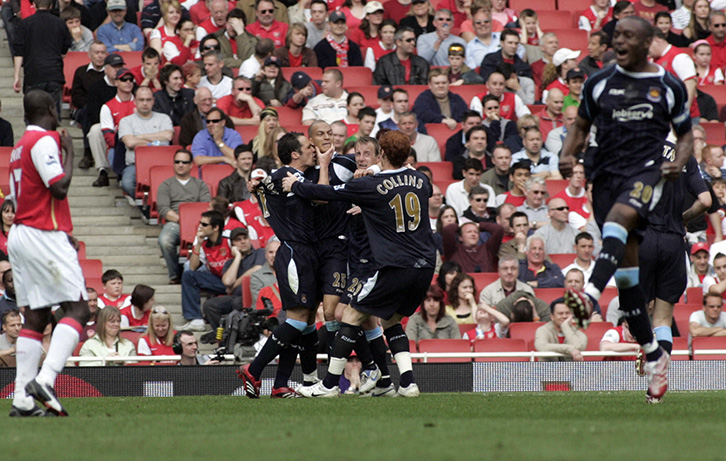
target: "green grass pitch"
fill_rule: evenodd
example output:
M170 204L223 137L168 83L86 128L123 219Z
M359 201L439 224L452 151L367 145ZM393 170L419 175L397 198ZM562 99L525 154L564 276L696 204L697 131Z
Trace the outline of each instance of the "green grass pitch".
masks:
M64 400L70 418L5 419L2 428L2 459L125 459L180 459L371 460L551 459L555 460L584 459L704 459L726 459L723 418L726 407L725 392L671 392L661 405L646 405L643 393L624 392L610 393L571 392L563 393L457 394L425 394L415 399L378 399L350 397L322 400L251 400L241 397L215 396L159 398L81 398ZM5 400L0 409L6 415L12 402Z

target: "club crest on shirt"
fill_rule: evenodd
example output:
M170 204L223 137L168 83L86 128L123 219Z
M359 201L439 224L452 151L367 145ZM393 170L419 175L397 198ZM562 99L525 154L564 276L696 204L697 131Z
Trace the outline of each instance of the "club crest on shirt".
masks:
M656 87L651 87L648 92L647 97L647 99L655 103L657 103L661 101L661 92L660 88Z

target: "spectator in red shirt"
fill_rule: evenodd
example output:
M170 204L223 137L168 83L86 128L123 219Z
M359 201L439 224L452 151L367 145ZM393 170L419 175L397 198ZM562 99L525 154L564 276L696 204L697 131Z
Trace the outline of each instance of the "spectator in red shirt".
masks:
M139 338L137 349L139 355L152 355L156 356L165 355L175 355L172 347L174 339L175 331L172 324L171 316L165 308L160 306L153 308L150 315L146 334Z
M261 100L252 96L252 85L251 80L243 76L239 76L234 79L231 94L218 99L217 103L217 107L223 110L231 119L235 125L260 125L260 120L259 115L265 105Z
M542 138L545 139L551 130L563 125L564 121L562 111L564 103L564 93L556 87L547 93L547 98L545 102L545 106L539 113L533 114L539 117L540 120L539 127L542 134Z
M121 309L121 327L143 327L148 324L151 311L155 302L155 290L151 287L143 284L139 284L135 286L130 298L130 305Z
M155 48L147 47L142 53L142 64L131 69L130 69L138 86L148 86L154 91L162 90L162 85L159 79L159 72L161 60L159 52Z
M668 12L668 8L664 6L659 4L654 0L638 0L637 2L633 2L635 9L637 15L648 21L653 25L654 24L655 16L658 12Z
M257 21L247 26L247 31L259 38L267 38L272 40L276 48L284 46L288 28L288 24L274 19L275 10L274 3L270 0L257 0L255 10Z

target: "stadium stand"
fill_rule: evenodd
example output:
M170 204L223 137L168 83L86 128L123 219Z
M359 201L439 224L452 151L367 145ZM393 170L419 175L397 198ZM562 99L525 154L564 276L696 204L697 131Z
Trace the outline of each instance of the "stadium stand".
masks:
M526 352L529 350L524 339L495 338L491 339L478 339L473 342L473 352ZM530 360L525 357L478 357L473 360L476 362L525 362Z
M726 353L722 354L709 354L703 353L704 351L715 350L726 350L726 337L694 337L691 344L692 350L693 360L705 360L709 361L718 360L726 360Z
M468 340L460 339L433 339L429 340L423 339L418 342L418 351L422 353L453 352L459 352L466 353L471 352L471 345ZM434 363L441 362L471 362L470 358L462 357L464 358L429 358L425 360L428 362Z

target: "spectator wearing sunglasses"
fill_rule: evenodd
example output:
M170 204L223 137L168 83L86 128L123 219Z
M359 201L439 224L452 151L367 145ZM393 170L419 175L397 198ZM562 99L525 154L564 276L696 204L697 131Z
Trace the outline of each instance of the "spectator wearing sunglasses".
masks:
M546 254L561 253L575 253L574 246L575 241L578 231L568 224L569 207L566 201L560 198L552 198L548 205L548 213L550 222L536 231L534 235L539 235L544 239L545 245Z
M397 49L393 52L385 55L378 60L373 77L374 85L421 85L427 82L429 66L426 60L414 54L416 43L416 39L415 34L411 28L405 27L401 27L396 32L394 38Z
M267 38L273 41L276 49L285 45L285 40L287 33L289 27L287 23L281 21L275 20L275 10L273 1L269 0L256 0L255 11L256 21L250 24L246 28L247 32L259 38Z
M208 187L202 180L191 176L193 158L192 153L185 149L179 149L174 156L174 176L165 180L158 188L157 199L157 207L159 214L166 221L162 228L158 241L163 256L166 262L169 276L169 284L179 284L182 268L178 261L178 246L180 242L179 207L180 203L197 202L209 202L211 199Z

